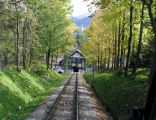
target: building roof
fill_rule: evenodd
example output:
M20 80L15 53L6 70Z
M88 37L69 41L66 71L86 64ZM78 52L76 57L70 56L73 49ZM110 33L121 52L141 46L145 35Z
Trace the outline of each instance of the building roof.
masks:
M84 57L80 49L79 48L75 48L77 49L73 50L72 54L71 52L71 57L75 57L84 58Z

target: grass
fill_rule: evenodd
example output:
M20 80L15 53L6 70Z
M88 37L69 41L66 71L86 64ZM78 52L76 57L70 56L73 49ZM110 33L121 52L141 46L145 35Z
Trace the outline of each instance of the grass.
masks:
M88 83L92 84L102 103L105 106L115 119L122 120L128 120L129 118L129 114L131 110L134 106L140 106L142 107L145 103L147 92L147 85L148 73L146 70L140 69L137 72L137 76L132 76L125 78L121 73L119 74L114 72L98 73L95 74L95 81L92 80L92 75L91 73L87 73L85 76L86 79Z
M18 72L14 70L8 70L4 71L0 71L0 120L21 120L25 119L27 115L43 101L46 97L47 96L51 94L62 84L65 77L65 75L60 75L53 71L47 70L49 71L44 70L33 72L35 71L22 70L19 72Z

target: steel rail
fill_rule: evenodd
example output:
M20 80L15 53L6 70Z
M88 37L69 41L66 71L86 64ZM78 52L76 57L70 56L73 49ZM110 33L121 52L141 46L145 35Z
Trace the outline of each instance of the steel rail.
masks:
M65 90L67 86L70 82L72 78L75 73L73 73L66 83L65 82L64 88L63 88L55 101L53 106L52 107L50 112L47 118L46 119L46 120L50 120L53 115L55 109L58 103L61 98L61 97Z
M76 112L75 115L76 113L75 117L76 115L76 120L80 119L79 118L79 113L78 109L79 111L78 106L79 108L78 101L78 73L76 73L76 89L74 90L76 90L75 94L77 95L75 96L76 102Z

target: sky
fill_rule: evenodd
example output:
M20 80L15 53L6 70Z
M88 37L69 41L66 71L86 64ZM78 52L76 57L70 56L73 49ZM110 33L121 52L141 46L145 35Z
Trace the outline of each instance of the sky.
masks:
M89 14L87 4L87 2L83 2L83 0L71 0L71 4L73 5L73 11L72 16L74 17L78 17L83 15L83 17L86 16L90 15Z

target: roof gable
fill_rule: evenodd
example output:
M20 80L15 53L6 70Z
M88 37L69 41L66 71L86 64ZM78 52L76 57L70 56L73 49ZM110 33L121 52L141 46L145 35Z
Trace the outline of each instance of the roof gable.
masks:
M83 54L81 53L80 49L76 48L78 49L76 49L72 52L71 57L77 57L84 58Z

